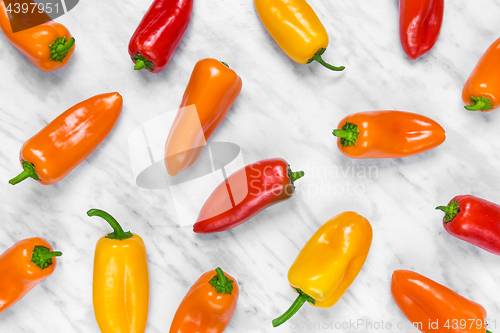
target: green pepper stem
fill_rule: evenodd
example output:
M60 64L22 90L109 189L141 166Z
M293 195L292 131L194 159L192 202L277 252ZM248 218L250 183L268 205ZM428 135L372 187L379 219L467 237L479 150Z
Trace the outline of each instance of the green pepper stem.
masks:
M17 176L8 181L11 185L15 185L19 183L28 178L32 178L36 180L40 180L35 170L35 169L34 165L28 162L24 161L22 161L22 165L24 170Z
M276 327L284 323L292 317L302 306L305 302L309 302L313 304L315 303L314 299L300 290L301 289L295 289L299 294L293 303L287 311L277 318L272 321L273 327Z
M294 182L299 179L303 177L305 173L303 171L299 171L297 172L290 172L290 177L292 182Z
M134 66L134 70L140 70L146 67L146 64L141 60L137 60Z
M312 58L308 60L308 64L312 62L312 61L316 61L318 62L325 67L331 70L336 71L342 71L346 68L343 66L337 67L329 64L324 61L321 56L326 50L326 48L323 48L316 52Z
M149 60L143 56L139 53L132 57L132 61L135 63L134 68L136 70L140 70L144 68L149 69L147 70L153 71L154 69L153 63Z
M52 258L57 257L62 255L62 252L58 251L55 251L51 252L49 248L40 245L36 245L32 251L31 262L41 269L42 270L52 265L53 264L52 259Z
M107 235L106 238L120 240L122 240L130 238L134 235L129 231L125 233L122 228L118 222L109 214L99 209L90 209L87 213L88 217L97 216L102 218L109 223L112 228L113 228L114 232Z
M350 123L346 121L346 122L342 128L343 129L337 129L333 130L332 134L335 136L340 138L340 143L341 143L343 147L356 145L357 139L360 134L359 129L358 131L358 126L352 123Z
M492 332L488 330L487 329L485 333L492 333Z
M459 212L459 206L458 201L454 200L450 202L448 206L440 206L436 207L437 210L441 210L446 213L444 220L445 223L451 222Z
M74 45L75 44L75 40L73 37L66 41L66 37L57 37L51 45L49 45L50 53L50 59L51 61L62 62L62 61L68 54L71 49Z
M56 51L59 55L60 55L67 52L72 48L75 43L75 38L71 37L68 41L63 44L57 46Z
M472 96L470 100L470 105L463 106L468 110L471 111L485 111L493 109L493 105L492 104L491 99L483 96Z
M222 61L221 62L222 64L228 68L230 68L228 64L226 62Z
M233 283L234 281L227 278L224 273L220 267L217 267L215 270L217 274L210 279L209 282L214 289L215 289L217 293L222 294L231 294L233 289Z

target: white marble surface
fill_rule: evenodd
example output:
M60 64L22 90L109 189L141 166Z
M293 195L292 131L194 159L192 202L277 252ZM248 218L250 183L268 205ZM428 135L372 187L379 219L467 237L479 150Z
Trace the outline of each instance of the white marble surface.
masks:
M439 40L431 52L416 61L409 61L398 42L398 1L350 1L310 0L330 35L330 45L323 58L333 64L347 66L343 73L333 73L316 64L302 66L290 61L263 28L250 1L196 1L192 21L186 35L168 67L162 73L134 72L127 51L128 41L151 1L84 0L71 12L57 20L68 27L77 40L75 56L65 68L47 74L34 67L0 35L0 179L1 195L0 252L22 238L42 236L64 254L55 273L10 309L0 314L0 332L18 333L25 332L100 332L94 318L91 299L93 254L97 240L110 230L104 223L86 216L88 208L102 208L116 217L124 227L142 236L147 246L151 283L151 299L147 333L167 332L176 309L189 287L202 273L219 266L238 279L241 289L240 301L227 332L314 332L333 331L332 324L360 320L374 323L407 322L390 297L390 278L394 269L413 269L484 305L489 319L500 326L499 257L447 235L441 224L442 214L433 209L459 194L473 194L500 204L500 145L499 141L500 111L481 113L465 112L461 98L462 87L483 51L500 35L500 4L494 0L447 0L444 22ZM169 189L148 190L136 186L129 148L129 135L142 124L177 108L195 62L208 56L226 61L243 78L243 92L211 140L239 144L244 163L272 157L284 157L295 170L305 170L306 176L297 183L297 193L291 200L270 208L237 229L214 235L195 235L189 227L181 229ZM291 322L273 330L271 320L281 314L295 298L285 275L300 249L320 225L335 215L351 209L368 218L374 229L373 244L365 266L345 296L331 309L319 309L306 304ZM67 108L95 94L118 90L124 97L124 111L111 136L83 163L60 183L46 187L29 180L14 187L6 182L20 171L18 156L22 143ZM344 116L353 112L384 109L412 111L431 117L445 127L448 139L437 149L414 157L390 160L351 160L340 154L331 131ZM381 331L360 326L334 331L351 332ZM418 332L412 328L395 331Z

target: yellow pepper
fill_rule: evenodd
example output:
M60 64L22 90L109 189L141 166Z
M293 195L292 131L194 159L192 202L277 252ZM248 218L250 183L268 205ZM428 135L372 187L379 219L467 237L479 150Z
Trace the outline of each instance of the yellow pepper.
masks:
M113 228L114 232L106 235L99 240L96 246L93 277L93 303L96 320L102 333L144 333L146 328L149 304L149 278L145 245L142 239L137 235L130 232L125 232L114 218L106 212L96 209L91 209L86 213L90 216L99 216L106 220Z
M328 35L325 28L314 11L305 0L254 0L254 4L257 12L262 22L267 30L282 49L291 59L300 64L308 64L315 60L331 70L338 71L342 71L345 67L335 67L325 62L321 57L329 43Z
M288 278L291 286L299 295L290 308L281 316L273 320L273 327L279 326L292 317L306 301L317 307L326 308L333 306L343 295L355 279L362 267L368 255L372 239L372 228L368 220L354 212L344 212L327 221L312 237L301 251L289 271Z

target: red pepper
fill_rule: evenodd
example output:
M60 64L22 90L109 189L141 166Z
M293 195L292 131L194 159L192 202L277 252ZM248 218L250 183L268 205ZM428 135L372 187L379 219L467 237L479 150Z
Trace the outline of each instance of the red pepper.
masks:
M445 230L452 235L462 240L466 241L494 254L500 255L500 206L491 202L485 200L471 195L461 195L453 198L447 206L440 206L436 208L444 211L446 214L443 220Z
M159 72L165 68L176 49L180 43L188 27L191 17L193 6L193 0L155 0L147 11L131 39L129 43L129 53L135 64L134 70L139 70L145 68L154 73Z
M245 222L263 210L273 205L290 198L294 192L293 182L303 176L305 172L292 172L285 160L278 158L257 161L238 170L229 176L225 181L218 185L203 206L193 229L195 233L210 233L224 231L235 227Z
M400 38L403 49L410 59L414 60L428 52L434 45L437 40L439 35L444 13L444 0L400 0L400 5L399 9L400 13L399 23L400 33Z

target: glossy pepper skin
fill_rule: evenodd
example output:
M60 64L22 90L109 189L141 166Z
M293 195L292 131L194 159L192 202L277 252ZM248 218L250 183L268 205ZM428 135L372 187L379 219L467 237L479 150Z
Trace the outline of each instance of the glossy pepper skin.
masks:
M165 68L181 41L189 25L192 13L193 5L193 0L155 0L150 7L144 16L135 32L130 40L128 50L132 60L135 64L134 70L139 70L145 68L154 73L159 72Z
M242 89L242 79L224 63L211 58L198 61L194 68L188 84L185 90L178 112L169 132L165 147L165 163L168 173L173 176L186 169L195 163L207 141L226 116Z
M62 255L62 252L54 252L47 240L37 237L22 240L16 243L0 255L0 313L8 309L22 298L33 288L48 277L54 272L57 262L55 257Z
M404 51L410 59L414 60L425 54L433 47L437 40L440 32L444 14L444 0L400 0L399 5L399 24L401 45Z
M465 108L471 111L491 111L500 107L500 78L498 74L500 70L500 37L488 48L481 58L472 72L463 88L462 97L463 100L466 105Z
M110 214L98 209L92 209L87 212L87 216L97 216L103 218L110 224L114 231L101 238L96 245L93 276L93 304L95 316L101 333L144 333L146 328L149 305L149 277L145 244L140 236L123 230L116 220Z
M77 104L60 115L31 138L23 144L20 154L20 160L24 170L21 174L9 181L10 184L14 185L30 177L45 185L53 184L61 180L87 157L107 136L114 126L121 112L123 103L121 95L116 92L98 95Z
M315 12L305 0L254 0L254 4L257 12L264 26L284 52L294 61L300 64L308 64L313 61L317 61L327 68L334 71L341 71L345 68L344 66L336 67L326 63L321 57L330 42L326 30Z
M211 233L225 231L244 223L263 210L275 204L291 198L295 190L294 181L302 177L305 172L292 172L287 162L280 158L273 158L252 163L238 170L232 174L223 182L218 185L204 204L193 227L193 231L197 233Z
M500 206L486 200L470 195L460 195L454 197L447 206L440 206L436 208L445 212L446 214L443 219L444 228L450 234L460 239L468 242L496 255L500 255Z
M299 295L290 308L281 316L273 320L273 327L281 325L293 316L306 301L317 307L328 308L334 305L343 295L350 286L360 271L368 255L372 239L372 228L367 219L354 212L344 212L334 217L321 226L309 240L299 254L289 271L288 278L291 286Z
M444 332L463 333L481 333L490 332L486 330L486 311L482 306L472 301L467 299L446 287L413 271L403 270L395 270L392 276L391 290L392 296L396 304L408 320L420 331L426 333ZM437 321L437 326L431 327L430 323L435 323Z
M235 279L229 275L224 273L219 267L202 275L194 284L190 289L182 301L174 317L169 333L222 333L228 325L234 313L239 295L239 290L238 285Z
M414 113L399 111L370 111L352 114L341 120L336 130L333 131L333 135L339 138L337 142L338 148L345 156L358 159L365 158L397 158L410 156L424 152L439 146L445 139L445 131L438 123L427 117Z
M4 0L0 0L0 27L9 41L17 49L34 65L42 71L53 71L66 65L70 59L75 49L75 40L66 27L58 23L52 21L21 31L14 33L13 32L7 11L5 5Z

